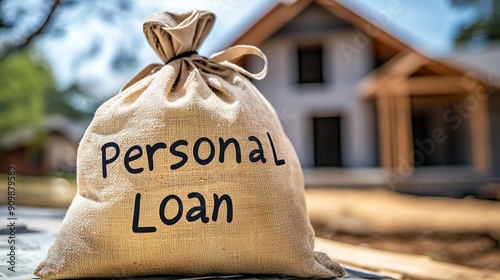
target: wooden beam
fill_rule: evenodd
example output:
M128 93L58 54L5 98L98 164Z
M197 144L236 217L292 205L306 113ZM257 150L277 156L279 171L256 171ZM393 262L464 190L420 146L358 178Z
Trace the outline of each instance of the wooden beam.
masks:
M480 173L486 173L490 172L491 159L490 158L491 152L489 128L488 105L484 97L486 89L482 86L479 86L467 96L463 103L464 109L471 114L470 123L472 162L475 170Z
M333 14L354 26L356 26L366 34L371 37L381 41L389 46L398 50L409 49L410 47L395 37L391 35L381 28L378 28L381 24L383 28L385 24L373 23L369 21L369 20L354 12L347 6L343 4L338 1L332 0L315 0L318 4L322 6Z
M420 54L413 51L404 51L399 59L397 56L395 61L391 61L380 68L382 72L391 77L409 76L423 66L429 60Z
M454 94L467 94L468 90L462 83L462 75L434 75L432 76L424 76L410 77L408 80L409 88L411 95L431 95Z
M359 88L362 95L366 98L374 97L376 92L382 87L386 86L394 81L395 78L408 77L429 61L428 59L417 53L409 50L402 52L391 59L379 68L370 74L360 82Z
M353 25L358 27L369 36L373 37L398 50L409 49L410 47L385 31L378 27L378 23L371 23L365 18L356 13L346 6L334 0L296 0L290 4L279 2L268 12L259 19L248 29L244 32L233 42L230 45L244 44L259 45L271 36L285 24L291 20L313 2L322 6L333 14Z
M285 24L295 17L313 2L313 0L297 0L291 4L283 3L281 2L277 4L267 13L258 20L248 29L239 36L231 45L251 45L258 46L261 44L276 32Z
M378 132L379 141L380 157L380 163L382 167L387 168L391 168L393 165L392 148L393 146L391 132L392 130L390 110L391 106L390 101L391 96L385 91L383 91L378 94L377 103L377 110Z
M411 104L409 88L406 80L401 80L394 84L395 88L393 90L395 91L393 95L394 101L393 107L395 123L394 132L394 141L396 144L394 148L396 149L394 167L401 171L398 173L404 172L405 174L411 170L413 170L414 163L413 152L413 140L411 114Z
M385 87L381 88L377 94L378 132L379 138L381 166L385 168L396 169L405 172L413 169L414 161L412 154L413 146L413 141L411 117L411 103L408 85L404 79L400 78Z
M449 280L464 279L489 280L500 279L500 272L493 271L482 269L477 269L433 260L429 257L425 256L402 253L390 252L362 246L353 245L326 239L315 238L315 250L326 253L331 258L341 263L380 272L386 271L405 275L403 279L428 280Z

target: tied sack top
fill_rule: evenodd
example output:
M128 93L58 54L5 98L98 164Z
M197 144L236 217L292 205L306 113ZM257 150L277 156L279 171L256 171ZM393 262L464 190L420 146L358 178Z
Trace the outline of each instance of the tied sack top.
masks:
M213 25L214 15L204 10L181 14L164 12L152 14L144 25L144 32L150 44L166 65L154 64L147 67L122 88L120 92L100 106L80 143L77 161L77 177L78 191L67 213L59 233L46 258L34 271L37 276L45 278L93 278L153 275L205 275L272 274L324 279L344 276L344 270L324 254L313 251L314 234L305 209L303 173L298 158L271 105L247 78L261 79L266 75L267 62L263 53L253 46L235 46L205 59L195 53ZM261 73L253 74L230 62L248 54L263 58L265 66Z

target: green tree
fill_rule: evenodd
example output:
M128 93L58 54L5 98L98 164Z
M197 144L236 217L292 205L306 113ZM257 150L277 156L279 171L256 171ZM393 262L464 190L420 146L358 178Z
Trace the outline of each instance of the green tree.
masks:
M466 6L475 7L479 13L478 17L471 25L462 27L460 31L455 38L456 43L460 43L467 42L476 37L479 36L489 41L498 40L500 39L500 0L494 0L486 2L479 0L452 0L452 4L456 6Z
M30 56L27 52L19 52L0 60L0 134L20 126L27 124L38 123L42 120L44 113L44 97L47 92L55 90L55 82L50 68L42 58Z
M111 0L107 1L93 0L32 0L28 1L8 0L0 0L0 81L2 85L0 92L0 133L24 124L40 122L44 115L61 114L73 119L90 118L102 100L98 100L83 86L76 81L66 89L58 89L55 85L55 81L50 68L42 58L30 56L39 39L64 36L73 26L85 24L96 18L108 22L117 29L126 30L130 23L131 14L133 10L133 0ZM134 50L134 39L127 44L117 44L111 64L115 70L121 70L135 63L137 54ZM92 41L91 47L81 53L71 53L76 68L98 55L103 50L99 37L85 38Z
M128 40L114 46L113 57L110 66L119 71L137 63L136 44L138 40L142 40L142 36L138 38L122 31L129 29L133 18L137 16L134 0L33 0L29 1L9 0L0 0L0 47L0 60L17 52L26 50L33 45L41 38L62 37L76 25L85 25L95 19L100 19L128 36ZM75 64L79 64L94 57L102 51L101 39L97 37L84 38L92 42L91 47L79 54L73 53Z
M45 115L61 114L69 118L74 120L91 118L98 107L104 100L96 98L97 97L91 95L85 88L78 84L74 84L63 90L54 90L46 92L44 101L45 103Z

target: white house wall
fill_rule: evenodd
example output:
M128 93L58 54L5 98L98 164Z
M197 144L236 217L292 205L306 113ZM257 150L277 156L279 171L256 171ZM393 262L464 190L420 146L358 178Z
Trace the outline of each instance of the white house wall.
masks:
M269 66L267 77L261 81L255 81L256 85L274 106L281 120L286 133L292 142L304 167L314 167L313 124L311 118L315 116L335 117L342 116L341 131L342 165L346 167L360 167L377 165L376 150L375 114L374 109L368 102L360 97L356 89L358 81L371 70L373 62L370 45L356 49L356 53L349 56L345 55L340 45L354 47L355 37L360 35L354 29L333 30L312 35L282 34L275 35L263 44L259 46L268 58ZM314 41L322 41L324 66L324 77L326 81L324 84L297 84L297 45L301 42ZM248 67L257 71L260 65L250 59Z

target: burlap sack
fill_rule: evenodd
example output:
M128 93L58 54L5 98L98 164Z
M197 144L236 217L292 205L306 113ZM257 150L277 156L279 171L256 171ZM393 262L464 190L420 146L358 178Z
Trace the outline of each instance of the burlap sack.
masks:
M116 277L148 275L279 274L301 277L332 278L343 276L344 270L324 254L313 252L313 233L306 211L303 193L303 176L297 156L282 128L274 109L245 76L263 78L266 70L254 75L229 62L247 54L260 56L267 63L264 55L256 47L236 46L207 59L194 53L213 25L214 15L208 12L199 11L186 14L154 13L144 25L144 31L150 44L167 65L150 65L113 97L98 109L79 146L77 165L78 192L64 220L58 237L35 274L44 278Z

